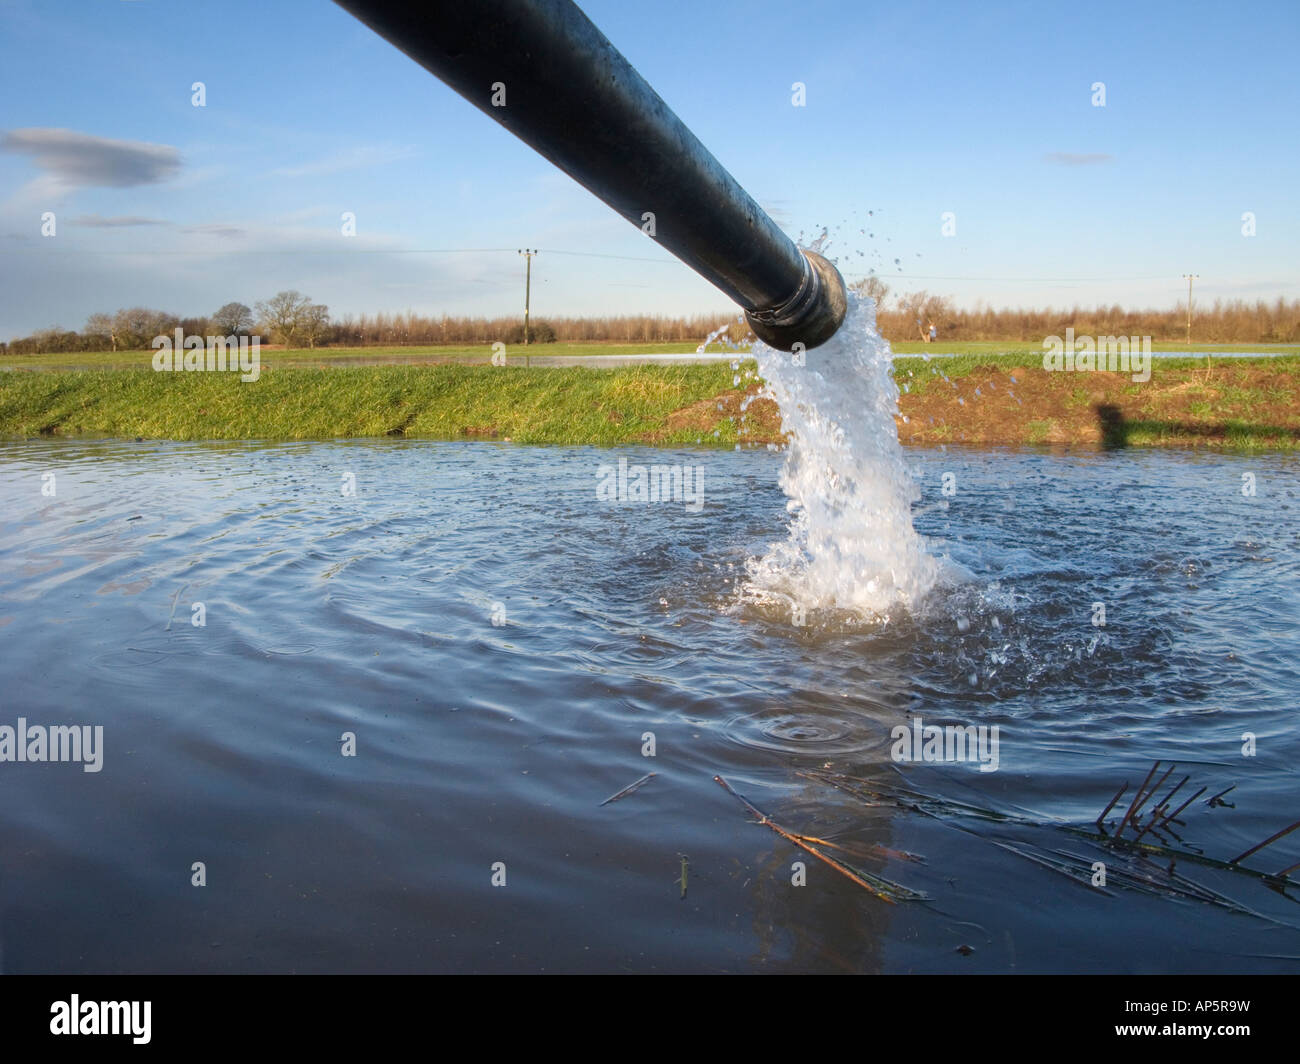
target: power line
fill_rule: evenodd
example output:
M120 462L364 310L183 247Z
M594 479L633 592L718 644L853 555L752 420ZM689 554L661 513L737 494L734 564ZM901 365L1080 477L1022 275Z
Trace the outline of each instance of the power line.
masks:
M1160 281L1168 279L1163 275L1116 277L1009 277L953 275L921 275L905 273L842 271L846 278L862 279L873 275L883 281L900 280L956 281L986 283L1049 284L1118 283ZM282 250L262 250L250 248L220 252L224 256L247 255L303 255L308 256L329 254L376 255L469 254L497 254L518 253L518 248L435 248L413 249L356 249L350 248ZM548 248L544 249L548 255L554 255L649 263L663 265L682 265L677 259L644 257ZM23 249L44 251L53 254L119 256L134 256L191 255L197 253L192 250L142 251L106 251L79 249L49 248Z

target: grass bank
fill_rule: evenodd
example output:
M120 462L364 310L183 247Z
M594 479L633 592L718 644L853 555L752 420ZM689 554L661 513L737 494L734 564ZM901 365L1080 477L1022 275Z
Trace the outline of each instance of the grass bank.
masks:
M737 386L726 363L700 366L645 366L610 369L497 367L465 364L265 369L259 382L244 384L232 373L160 373L139 369L0 373L0 436L99 436L159 439L320 439L361 437L489 438L540 444L762 445L781 441L779 413L770 399L741 403L759 387L748 362ZM1039 358L973 353L945 359L897 358L894 370L900 389L899 439L914 444L1206 447L1239 450L1300 451L1300 357L1154 360L1151 381L1139 384L1123 373L1044 373Z
M902 442L921 444L959 443L980 446L1018 444L1116 448L1130 446L1300 451L1300 355L1261 358L1168 358L1152 360L1151 380L1135 383L1128 373L1043 372L1040 351L1037 357L969 355L943 359L896 358L894 375L901 386L899 432Z
M304 368L346 365L441 364L445 363L462 364L489 363L494 352L490 344L471 345L430 345L304 348L288 349L265 345L259 349L262 368ZM7 355L0 358L0 366L9 369L55 370L68 369L151 369L153 350L108 351ZM695 353L699 343L684 342L645 343L556 343L507 346L505 353L509 363L525 364L529 358L655 354L676 354ZM726 349L715 343L708 350L721 353Z
M941 340L931 343L915 340L890 342L891 350L897 355L983 355L987 356L1016 355L1041 361L1044 349L1042 341L985 341L945 342ZM1213 355L1217 354L1250 353L1274 355L1300 355L1300 344L1246 343L1221 344L1187 343L1172 341L1158 341L1151 344L1153 353L1186 352Z
M306 368L352 365L437 364L472 364L489 362L493 352L490 344L470 345L427 345L285 349L266 345L260 350L263 368ZM19 370L116 369L151 369L152 351L99 351L0 356L0 367ZM636 343L576 342L508 346L505 353L510 364L533 358L654 354L693 354L699 347L693 342ZM1040 363L1043 350L1041 341L990 341L926 344L917 340L892 343L895 355L976 356L991 358L1013 355ZM1241 344L1224 345L1153 343L1153 352L1195 352L1221 356L1235 352L1300 355L1300 345ZM729 353L722 344L712 344L707 350L714 353Z
M737 427L710 397L723 395L722 406L736 408L744 390L732 386L733 370L725 365L653 366L612 369L499 367L462 365L264 370L257 382L244 383L233 373L158 373L148 370L0 373L0 436L100 436L159 439L316 439L395 436L510 439L518 443L615 444L627 442L736 445ZM775 436L775 424L763 430Z

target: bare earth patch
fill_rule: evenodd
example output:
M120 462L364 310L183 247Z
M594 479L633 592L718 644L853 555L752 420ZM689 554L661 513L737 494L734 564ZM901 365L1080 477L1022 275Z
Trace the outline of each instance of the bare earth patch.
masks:
M1038 367L1006 369L989 365L947 382L931 378L922 392L901 395L898 428L901 442L916 444L961 443L979 445L1049 444L1091 447L1117 447L1131 444L1182 447L1234 445L1248 438L1258 445L1293 449L1300 440L1300 394L1295 373L1256 366L1235 366L1225 360L1205 369L1165 370L1156 365L1150 382L1135 383L1128 374L1063 372L1049 373Z
M702 437L710 437L720 423L732 417L738 425L738 436L742 443L753 445L765 445L769 443L784 443L786 438L782 432L780 412L775 402L768 398L754 398L743 411L743 401L762 390L759 382L750 382L744 389L733 388L674 411L665 418L664 429L645 434L642 442L657 443L671 433L693 432Z

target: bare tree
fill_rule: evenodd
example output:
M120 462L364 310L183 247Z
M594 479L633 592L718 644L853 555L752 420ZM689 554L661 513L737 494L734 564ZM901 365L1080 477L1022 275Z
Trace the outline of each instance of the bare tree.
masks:
M116 352L118 339L113 316L107 313L96 313L89 316L84 331L87 337L92 336L100 336L108 338L113 351Z
M310 347L314 349L316 342L325 338L330 327L329 309L327 305L312 304L307 307L303 316L302 333Z
M295 290L288 290L279 293L271 299L257 304L256 311L258 318L266 327L270 333L287 347L291 347L296 337L302 332L311 303L310 299Z
M179 322L176 316L169 313L142 307L136 307L119 310L114 316L113 323L115 340L128 350L147 348L155 337L172 332Z
M931 297L927 291L922 290L914 293L901 294L897 300L898 311L902 316L909 333L913 333L923 339L927 338L925 323L925 308Z
M254 323L251 308L239 302L231 302L224 305L212 315L211 321L218 333L225 336L232 335L239 335L249 332L253 327Z
M885 300L891 289L875 273L853 283L850 287L860 296L870 298L874 303L878 311L883 309Z

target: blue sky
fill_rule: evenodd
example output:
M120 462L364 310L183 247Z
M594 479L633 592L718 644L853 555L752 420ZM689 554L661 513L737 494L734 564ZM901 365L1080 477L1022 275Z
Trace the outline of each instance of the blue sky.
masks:
M875 267L897 292L927 288L964 304L1169 306L1185 296L1181 273L1198 272L1197 299L1300 296L1299 3L942 3L584 0L583 9L757 200L794 236L831 230L830 254L850 280ZM730 306L723 295L329 0L194 3L0 0L0 340L55 324L80 329L89 313L142 304L190 316L296 287L339 315L384 310L498 316L522 310L522 263L512 251L425 253L430 249L542 248L533 272L534 315L717 312ZM340 236L341 212L356 214L357 237ZM192 82L206 83L206 107L191 106ZM56 236L41 236L42 212L56 213ZM806 107L791 106L792 83L806 84ZM956 236L941 235L944 211L956 214ZM1241 235L1245 211L1256 215L1256 236ZM1091 105L1096 81L1105 82L1106 107Z

